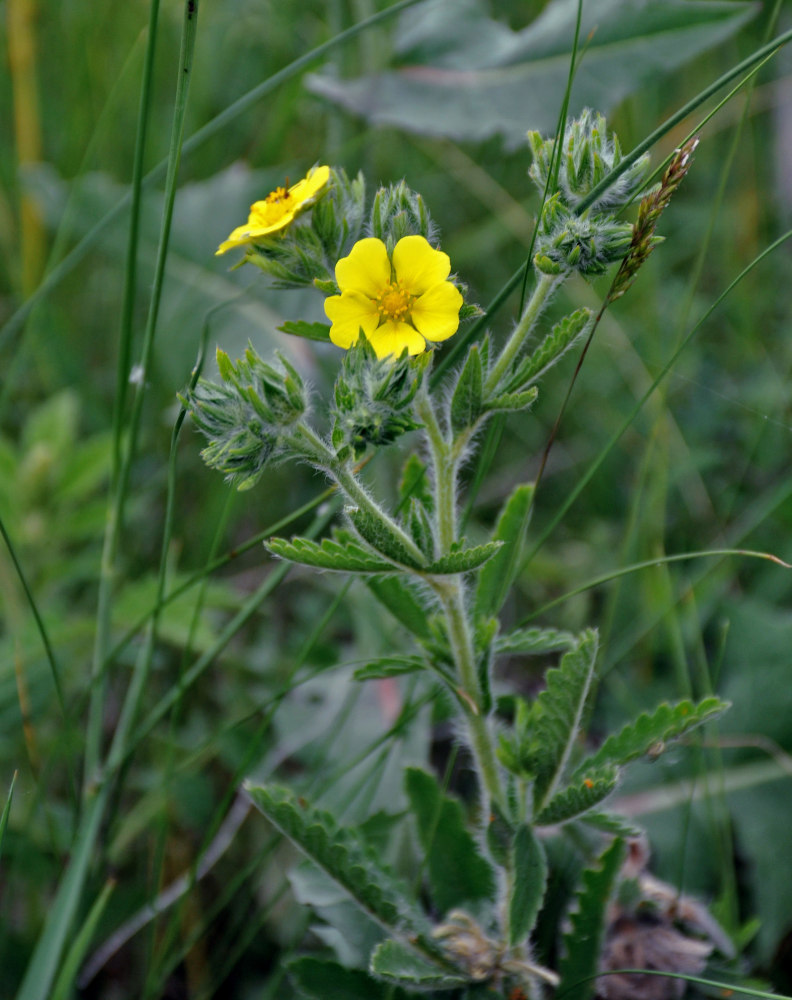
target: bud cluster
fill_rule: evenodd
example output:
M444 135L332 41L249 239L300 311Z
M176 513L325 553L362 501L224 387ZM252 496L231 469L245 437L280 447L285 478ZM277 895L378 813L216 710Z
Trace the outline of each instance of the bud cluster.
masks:
M399 240L406 236L415 235L422 236L434 245L437 241L437 229L430 216L422 196L408 187L403 180L396 184L380 188L374 197L370 219L370 235L383 241L390 255Z
M357 343L347 352L335 386L331 416L333 420L332 443L340 460L357 458L370 446L390 444L403 434L420 426L412 417L411 404L421 384L427 364L431 357L430 352L411 358L404 352L397 360L390 356L380 360L362 333Z
M621 260L628 249L632 239L632 226L628 223L619 223L611 214L593 215L586 213L577 216L563 201L558 191L546 200L537 229L536 243L537 251L533 261L540 272L554 275L575 270L586 276L602 274L611 263Z
M268 462L280 454L283 444L284 432L304 415L308 404L307 391L297 371L279 354L279 365L266 364L250 346L243 357L235 365L225 353L218 349L217 358L222 383L200 379L194 389L182 401L189 411L197 427L210 441L201 454L207 465L224 473L227 479L242 490L252 487L258 480Z

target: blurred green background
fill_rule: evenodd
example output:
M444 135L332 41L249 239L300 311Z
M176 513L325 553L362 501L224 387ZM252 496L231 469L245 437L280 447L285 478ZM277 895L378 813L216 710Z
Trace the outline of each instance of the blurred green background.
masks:
M624 804L650 830L657 874L714 902L719 917L747 946L747 965L779 989L792 992L792 924L786 891L792 877L792 627L789 570L763 559L715 556L665 564L664 555L734 547L765 551L792 562L790 450L790 248L785 244L750 274L707 320L556 527L546 528L696 321L745 265L784 231L792 214L792 55L784 49L703 128L694 166L660 225L666 239L630 293L605 315L575 388L536 501L526 566L507 611L511 621L601 630L603 686L591 738L639 707L712 689L735 703L716 733L637 769ZM0 995L12 996L30 955L72 839L105 516L129 212L123 208L101 225L129 191L149 8L142 0L121 4L7 0L0 4L4 72L0 86L0 514L56 650L70 723L63 722L38 630L8 551L0 549L0 797L19 771L0 859ZM363 171L371 188L403 178L425 196L455 270L484 307L526 258L538 199L529 180L525 129L552 130L563 97L575 3L433 1L363 32L288 80L183 156L162 301L115 582L113 640L138 629L111 665L105 731L109 740L156 592L172 427L207 321L210 351L285 350L312 383L320 412L339 362L338 350L276 333L284 319L323 319L320 295L276 291L252 269L233 270L213 251L258 197L319 161ZM192 865L215 835L241 776L276 774L323 792L353 822L401 802L400 764L446 759L451 736L441 709L429 710L426 688L355 687L350 667L407 641L366 592L353 588L338 602L339 580L295 569L255 610L170 711L137 742L115 792L85 908L110 875L118 881L88 954ZM253 816L229 833L222 858L182 901L127 942L77 995L88 997L292 997L282 962L303 940L307 920L283 879L291 858ZM587 0L583 58L570 110L590 104L606 113L628 150L712 81L792 23L784 5L679 0L644 4ZM257 84L387 4L366 0L228 0L201 6L185 135L194 134ZM199 438L187 427L178 444L175 528L168 553L170 589L320 494L325 483L306 467L277 467L256 491L236 495L201 464ZM258 544L211 575L164 610L144 712L152 711L273 570ZM575 365L569 357L546 378L532 417L506 422L476 485L469 534L487 527L514 483L532 479ZM168 153L183 4L161 3L145 165L152 170ZM145 187L138 255L134 357L139 352L152 281L162 206L162 175ZM569 284L553 312L598 305L607 285ZM504 663L502 684L533 692L544 668ZM698 122L712 101L663 138L652 154L659 164ZM392 448L372 463L379 483L396 483L401 458ZM657 564L567 597L589 581L644 559ZM424 701L381 746L376 740L411 698ZM516 294L490 322L502 338L519 308ZM335 944L322 926L308 940ZM61 278L37 289L65 261ZM286 530L304 530L309 514Z

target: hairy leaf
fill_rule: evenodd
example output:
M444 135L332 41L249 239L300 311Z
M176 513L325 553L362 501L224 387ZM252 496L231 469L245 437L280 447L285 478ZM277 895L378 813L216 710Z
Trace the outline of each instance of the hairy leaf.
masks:
M536 813L541 813L547 803L556 792L576 740L592 685L597 649L597 633L593 630L586 630L573 648L563 656L560 666L547 672L545 689L535 701L532 769L535 774L534 801Z
M627 725L618 733L607 738L600 748L577 770L580 775L586 769L599 767L604 764L624 764L650 752L660 754L665 748L666 743L706 721L714 719L729 708L729 704L716 697L708 697L696 704L686 699L674 705L663 703L654 712L641 714L636 721Z
M387 930L407 932L417 935L423 935L427 928L424 916L409 898L406 888L379 864L374 853L356 837L353 831L340 827L329 813L319 811L305 804L288 789L274 785L258 786L246 784L246 790L254 804L269 820L311 860L345 890L366 914Z
M386 523L362 509L358 508L348 511L348 517L357 531L366 542L387 558L401 565L413 568L420 568L421 564L399 536Z
M588 308L582 308L565 317L555 325L535 351L521 362L506 383L505 388L507 392L516 392L530 385L538 379L569 350L588 326L593 314Z
M523 392L505 393L486 399L485 408L488 412L494 412L498 411L507 412L518 412L532 405L538 395L537 387L533 387Z
M428 619L428 600L415 592L415 588L403 576L388 576L386 577L373 577L367 581L367 586L384 607L409 631L419 639L428 640L433 638Z
M504 602L519 569L534 491L533 483L516 487L503 506L492 540L503 542L502 547L494 557L483 567L479 576L474 605L476 617L487 617L497 614Z
M571 928L564 936L565 953L559 965L560 983L556 995L564 996L566 1000L588 1000L594 988L593 977L597 971L604 932L605 915L609 899L613 891L626 852L624 842L617 839L609 846L600 859L600 866L596 869L586 869L582 875L583 885L577 896L577 907L570 915Z
M385 656L370 661L363 667L356 669L353 675L355 679L361 681L396 676L416 672L426 668L427 664L424 659L418 656Z
M575 643L577 637L572 633L556 629L535 627L531 628L520 629L498 636L495 642L495 651L500 654L519 654L534 655L567 650Z
M362 573L373 573L394 572L396 567L380 558L367 547L352 541L340 542L327 538L318 543L306 538L294 537L289 541L279 538L271 538L265 544L265 548L277 557L298 563L328 570Z
M393 996L391 987L375 980L364 971L356 969L347 969L335 962L309 957L302 957L288 963L287 968L289 975L300 991L312 1000L392 1000Z
M460 374L451 400L450 413L452 429L457 433L461 432L475 424L482 412L483 390L483 374L480 354L477 346L473 345L469 352L464 366Z
M495 555L503 543L499 541L492 541L475 547L460 549L451 552L422 569L421 572L428 575L448 575L467 572L481 566Z
M282 332L293 335L312 340L324 342L328 342L329 338L330 324L318 322L310 323L303 321L286 321L276 329Z
M389 939L378 946L372 954L369 967L372 974L388 983L419 991L455 989L465 985L467 978L455 975L443 964L433 962L423 957L396 941Z
M615 789L618 779L617 768L607 767L594 771L587 769L585 777L557 792L535 818L535 823L540 826L560 824L577 817L586 812L607 797Z
M579 818L582 823L606 833L626 839L640 836L642 832L641 828L622 817L616 814L591 810Z
M513 881L511 897L509 904L510 921L509 926L509 941L512 946L518 945L528 937L534 926L545 894L548 872L547 863L543 847L529 826L523 823L516 831L513 846Z
M491 806L491 813L486 832L487 845L494 860L503 867L507 867L510 862L510 855L515 831L507 817L503 813L497 803L493 802Z
M416 819L419 837L424 853L433 899L441 915L462 904L491 898L495 891L495 881L492 869L479 851L475 841L467 826L461 803L444 795L434 777L419 768L408 768L405 773L405 784L411 810Z
M403 510L408 501L413 497L421 502L428 511L432 509L433 499L427 466L417 454L411 453L405 462L399 484L399 511Z

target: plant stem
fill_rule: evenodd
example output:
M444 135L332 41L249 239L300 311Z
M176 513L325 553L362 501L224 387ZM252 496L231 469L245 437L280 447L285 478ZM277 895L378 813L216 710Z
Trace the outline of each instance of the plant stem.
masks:
M561 280L562 276L542 274L531 296L516 327L490 372L484 387L485 395L494 393L497 389L500 381L522 348L550 294Z

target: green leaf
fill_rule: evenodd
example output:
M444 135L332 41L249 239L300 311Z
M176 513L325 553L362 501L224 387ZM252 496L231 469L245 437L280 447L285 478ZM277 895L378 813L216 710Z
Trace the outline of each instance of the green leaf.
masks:
M466 903L489 899L495 894L495 881L492 868L482 856L467 826L461 803L443 794L435 778L419 768L406 768L405 785L412 812L416 819L419 837L424 853L433 899L441 915Z
M406 460L399 485L399 510L402 510L412 497L421 502L427 510L432 510L433 500L430 481L426 465L417 454L411 453Z
M618 771L614 768L602 768L597 771L587 769L585 777L557 792L535 818L536 825L541 826L560 824L577 817L586 812L607 797L615 789L618 779Z
M388 656L375 659L355 671L353 675L356 680L362 681L402 675L425 669L427 665L424 659L418 656Z
M13 795L14 786L17 778L17 772L15 771L11 781L6 801L0 819L0 852L1 850L5 832L8 822Z
M597 649L597 633L593 630L586 630L573 648L563 656L560 666L546 672L546 689L540 693L534 704L533 758L531 770L535 773L534 800L536 814L541 813L556 791L575 743L592 686Z
M593 314L591 310L582 308L565 317L555 325L535 351L521 362L505 384L505 389L509 392L519 391L537 380L569 350L588 326Z
M534 494L533 483L516 487L507 500L501 512L492 539L503 543L499 551L480 572L476 591L474 607L476 617L489 617L498 613L504 602L521 565L522 551Z
M606 833L626 839L640 836L642 832L641 828L616 814L606 812L590 811L580 817L580 822Z
M434 990L455 989L465 985L468 981L465 977L452 975L443 965L434 963L396 941L389 939L379 944L372 954L369 967L372 974L388 983L399 985L412 990Z
M374 577L366 581L370 590L385 608L406 628L419 639L430 640L433 635L429 625L427 604L427 600L418 595L414 587L402 576L389 576L387 577Z
M511 898L509 904L509 941L512 946L518 945L528 937L534 926L545 894L548 872L547 863L543 847L529 826L523 823L516 831L513 844L513 882Z
M597 768L604 764L624 764L650 752L661 753L668 742L695 727L720 715L729 708L729 703L714 697L708 697L696 704L686 699L674 705L663 703L652 713L642 713L634 723L627 724L618 734L608 737L598 750L578 769L576 776L591 768Z
M507 393L498 395L487 399L484 407L486 411L491 412L501 411L504 412L517 412L527 408L535 401L538 395L538 389L533 387L523 392Z
M503 543L499 541L492 541L475 547L460 549L451 552L440 559L423 568L421 572L427 575L448 575L467 572L477 568L493 557L498 551Z
M289 541L279 538L272 538L265 542L265 548L276 557L298 563L328 570L362 573L373 573L394 572L395 568L392 564L376 556L369 548L351 541L340 542L327 538L318 543L306 538L294 537Z
M299 990L312 1000L392 1000L396 1000L390 987L373 979L366 972L355 969L347 969L335 962L309 957L302 957L287 963L288 973Z
M451 399L450 412L451 425L454 432L458 434L470 427L474 426L482 412L483 392L483 374L480 354L477 345L473 345L470 349L464 366L461 371Z
M93 904L81 928L74 938L60 968L59 975L47 1000L68 1000L72 997L76 978L90 946L115 886L115 881L108 881Z
M609 846L600 859L600 866L596 869L586 869L583 873L583 886L577 894L577 907L570 915L571 930L564 935L565 954L559 965L560 982L556 994L568 1000L588 1000L594 990L595 982L593 978L598 970L607 906L626 853L624 842L617 839Z
M400 565L412 568L423 568L412 553L394 531L390 530L387 524L380 519L359 508L355 508L347 511L347 515L356 530L367 543L387 558Z
M565 92L578 4L572 0L554 0L526 27L518 32L487 16L488 6L481 0L443 0L417 8L402 18L394 43L394 68L389 71L342 81L328 74L310 76L306 83L311 90L376 124L463 141L479 142L500 134L511 148L524 144L527 127L552 134L558 113L546 96ZM586 39L586 57L578 62L569 112L576 115L585 104L606 113L628 96L729 37L758 12L754 4L702 0L588 0L582 6L581 39Z
M499 654L519 654L534 655L567 650L575 643L577 637L572 633L556 629L535 627L517 630L497 636L495 643L495 651Z
M286 321L277 328L281 332L316 341L329 342L329 338L330 324L327 324L318 322L310 323L303 321Z
M361 842L351 830L339 827L331 814L311 808L287 789L276 785L254 786L246 783L245 788L254 804L269 820L311 860L345 890L365 913L386 930L410 933L418 937L428 930L425 918L408 896L406 888L379 864L373 851Z
M486 834L487 846L494 860L500 865L505 868L509 867L511 855L510 854L514 837L514 829L508 818L504 815L497 803L491 802L491 813L487 827Z

